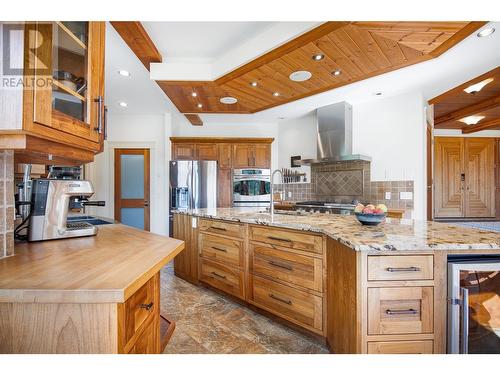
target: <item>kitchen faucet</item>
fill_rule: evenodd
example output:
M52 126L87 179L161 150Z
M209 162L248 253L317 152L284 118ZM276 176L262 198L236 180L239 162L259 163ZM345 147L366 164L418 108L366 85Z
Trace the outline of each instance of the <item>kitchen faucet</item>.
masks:
M283 176L282 171L278 169L277 169L275 170L274 170L271 176L270 183L270 213L271 221L275 220L274 219L274 192L273 183L275 174L278 173L281 175L281 179Z

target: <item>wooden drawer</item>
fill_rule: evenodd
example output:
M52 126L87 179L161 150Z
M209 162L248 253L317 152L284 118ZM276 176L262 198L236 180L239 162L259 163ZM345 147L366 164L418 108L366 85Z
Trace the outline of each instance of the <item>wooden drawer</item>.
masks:
M124 344L126 345L134 335L141 327L151 315L156 315L159 304L158 295L159 297L159 275L157 274L146 283L123 304L124 314L124 321L123 334Z
M323 291L322 278L322 260L317 258L297 254L282 250L277 250L266 246L256 245L251 245L251 268L253 272L278 280L284 281L292 284L321 292Z
M433 256L431 255L403 256L368 256L368 281L415 280L433 280Z
M322 331L323 327L322 311L323 299L317 296L255 276L251 276L252 284L253 300L258 306L292 322L307 328L312 328L317 331Z
M159 353L159 331L157 321L152 319L147 326L137 339L131 348L129 349L128 354L155 354Z
M238 269L220 264L204 259L201 259L201 269L200 280L214 287L239 298L244 298L244 293L243 289L244 285L244 273Z
M433 340L424 340L422 341L396 341L374 342L368 342L367 350L368 354L433 354Z
M242 241L230 239L208 234L201 234L201 256L205 258L213 260L226 265L239 267L243 267L243 260Z
M304 233L303 231L291 231L279 229L262 227L263 226L250 226L250 240L271 244L314 253L318 254L322 254L322 236Z
M199 219L199 227L200 231L215 233L232 237L240 238L244 238L245 233L244 232L244 224L233 223L224 221L211 220L205 219Z
M422 287L414 286L412 287L390 288L368 288L368 335L389 334L433 333L433 287Z

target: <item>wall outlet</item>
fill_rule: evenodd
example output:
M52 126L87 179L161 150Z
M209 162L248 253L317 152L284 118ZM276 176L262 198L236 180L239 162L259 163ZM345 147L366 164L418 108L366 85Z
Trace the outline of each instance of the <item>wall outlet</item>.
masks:
M192 219L192 228L197 228L197 219L198 218L194 217Z
M385 192L385 198L386 200L390 200L391 198L391 192Z
M292 198L292 192L288 191L290 192L287 192L288 196L288 198Z
M412 200L413 198L413 193L411 192L400 192L400 200Z

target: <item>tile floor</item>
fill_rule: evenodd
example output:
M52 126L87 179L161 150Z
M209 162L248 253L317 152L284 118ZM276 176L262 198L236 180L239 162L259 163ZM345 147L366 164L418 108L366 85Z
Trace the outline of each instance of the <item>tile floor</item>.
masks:
M175 276L171 263L161 271L161 312L176 322L176 328L170 341L166 348L164 353L179 354L198 354L202 353L217 354L235 353L240 354L253 354L268 353L278 354L293 353L297 354L306 353L328 353L327 348L312 338L308 337L236 303L225 297L205 288L195 286Z

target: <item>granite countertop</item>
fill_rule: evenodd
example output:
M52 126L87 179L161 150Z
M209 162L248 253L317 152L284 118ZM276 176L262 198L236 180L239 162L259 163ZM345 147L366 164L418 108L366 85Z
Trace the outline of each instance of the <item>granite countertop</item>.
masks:
M215 209L202 209L181 211L177 213L189 214L194 216L287 228L323 233L357 251L414 251L437 250L469 250L500 249L500 233L461 227L449 224L427 221L386 218L385 222L375 227L364 226L359 223L355 216L351 216L328 214L313 214L293 215L275 214L274 221L270 221L270 214L254 208L219 208Z

